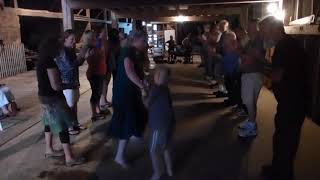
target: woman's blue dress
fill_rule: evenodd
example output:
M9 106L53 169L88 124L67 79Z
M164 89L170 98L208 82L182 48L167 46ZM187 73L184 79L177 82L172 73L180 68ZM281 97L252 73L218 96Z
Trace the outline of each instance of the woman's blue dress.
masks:
M123 139L129 139L132 135L140 137L144 134L143 133L146 125L147 119L147 112L143 104L141 96L141 92L139 88L129 79L126 73L124 65L124 60L127 56L134 64L136 72L141 79L143 79L143 60L144 56L136 49L132 47L127 47L121 49L117 70L117 74L114 81L113 88L113 98L112 102L114 111L109 130L109 135L116 138Z

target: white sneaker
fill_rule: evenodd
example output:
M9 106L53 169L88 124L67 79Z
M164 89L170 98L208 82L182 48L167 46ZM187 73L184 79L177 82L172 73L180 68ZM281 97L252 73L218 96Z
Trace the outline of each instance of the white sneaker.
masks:
M246 128L242 129L239 129L239 131L238 136L242 138L246 138L253 137L257 136L257 127L255 123L249 122L247 123L246 124Z

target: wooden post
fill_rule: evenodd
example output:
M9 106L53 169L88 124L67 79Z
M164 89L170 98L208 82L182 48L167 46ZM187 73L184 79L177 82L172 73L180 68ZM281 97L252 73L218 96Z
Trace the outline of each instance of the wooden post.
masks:
M86 17L90 18L89 19L86 29L87 30L91 30L92 26L91 28L91 24L90 17L91 19L90 9L86 9Z
M248 6L246 6L241 9L240 18L240 23L242 28L246 29L248 25L248 17L249 19L248 10Z
M18 0L14 0L14 8L19 8L18 5Z
M105 22L105 26L106 32L107 34L106 34L108 38L108 27L107 20L108 20L107 13L107 9L104 9L103 11L103 15Z
M136 26L137 26L136 22L137 24L136 20L132 19L131 21L132 25L132 32L135 32L137 28Z
M69 29L73 29L74 27L74 15L72 10L69 5L67 0L61 0L62 9L63 17L63 29L65 30Z
M116 28L117 30L118 26L118 20L116 14L112 11L110 11L112 26L112 28Z

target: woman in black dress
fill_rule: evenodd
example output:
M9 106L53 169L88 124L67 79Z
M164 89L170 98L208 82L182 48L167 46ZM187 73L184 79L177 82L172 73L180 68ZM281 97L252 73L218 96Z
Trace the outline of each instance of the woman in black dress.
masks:
M112 137L119 139L118 150L115 158L115 162L126 168L127 166L124 154L128 140L132 136L141 137L143 133L146 123L147 117L147 113L142 102L141 93L145 93L144 88L143 80L144 76L143 69L144 52L146 41L145 34L141 32L138 32L133 35L132 44L129 46L121 49L118 65L116 78L115 78L113 90L113 103L114 113L111 122L110 130L109 132Z

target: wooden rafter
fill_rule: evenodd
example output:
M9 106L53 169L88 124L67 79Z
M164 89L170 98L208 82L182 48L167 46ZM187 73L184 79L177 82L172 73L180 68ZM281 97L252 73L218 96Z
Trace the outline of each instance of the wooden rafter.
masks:
M26 16L35 17L52 18L61 19L63 18L63 14L58 12L52 12L45 10L35 10L27 9L17 8L16 11L19 16ZM102 20L88 17L80 15L75 15L74 18L77 21L84 21L88 22L88 21L92 22L103 23L108 23L110 24L112 22L108 21Z

